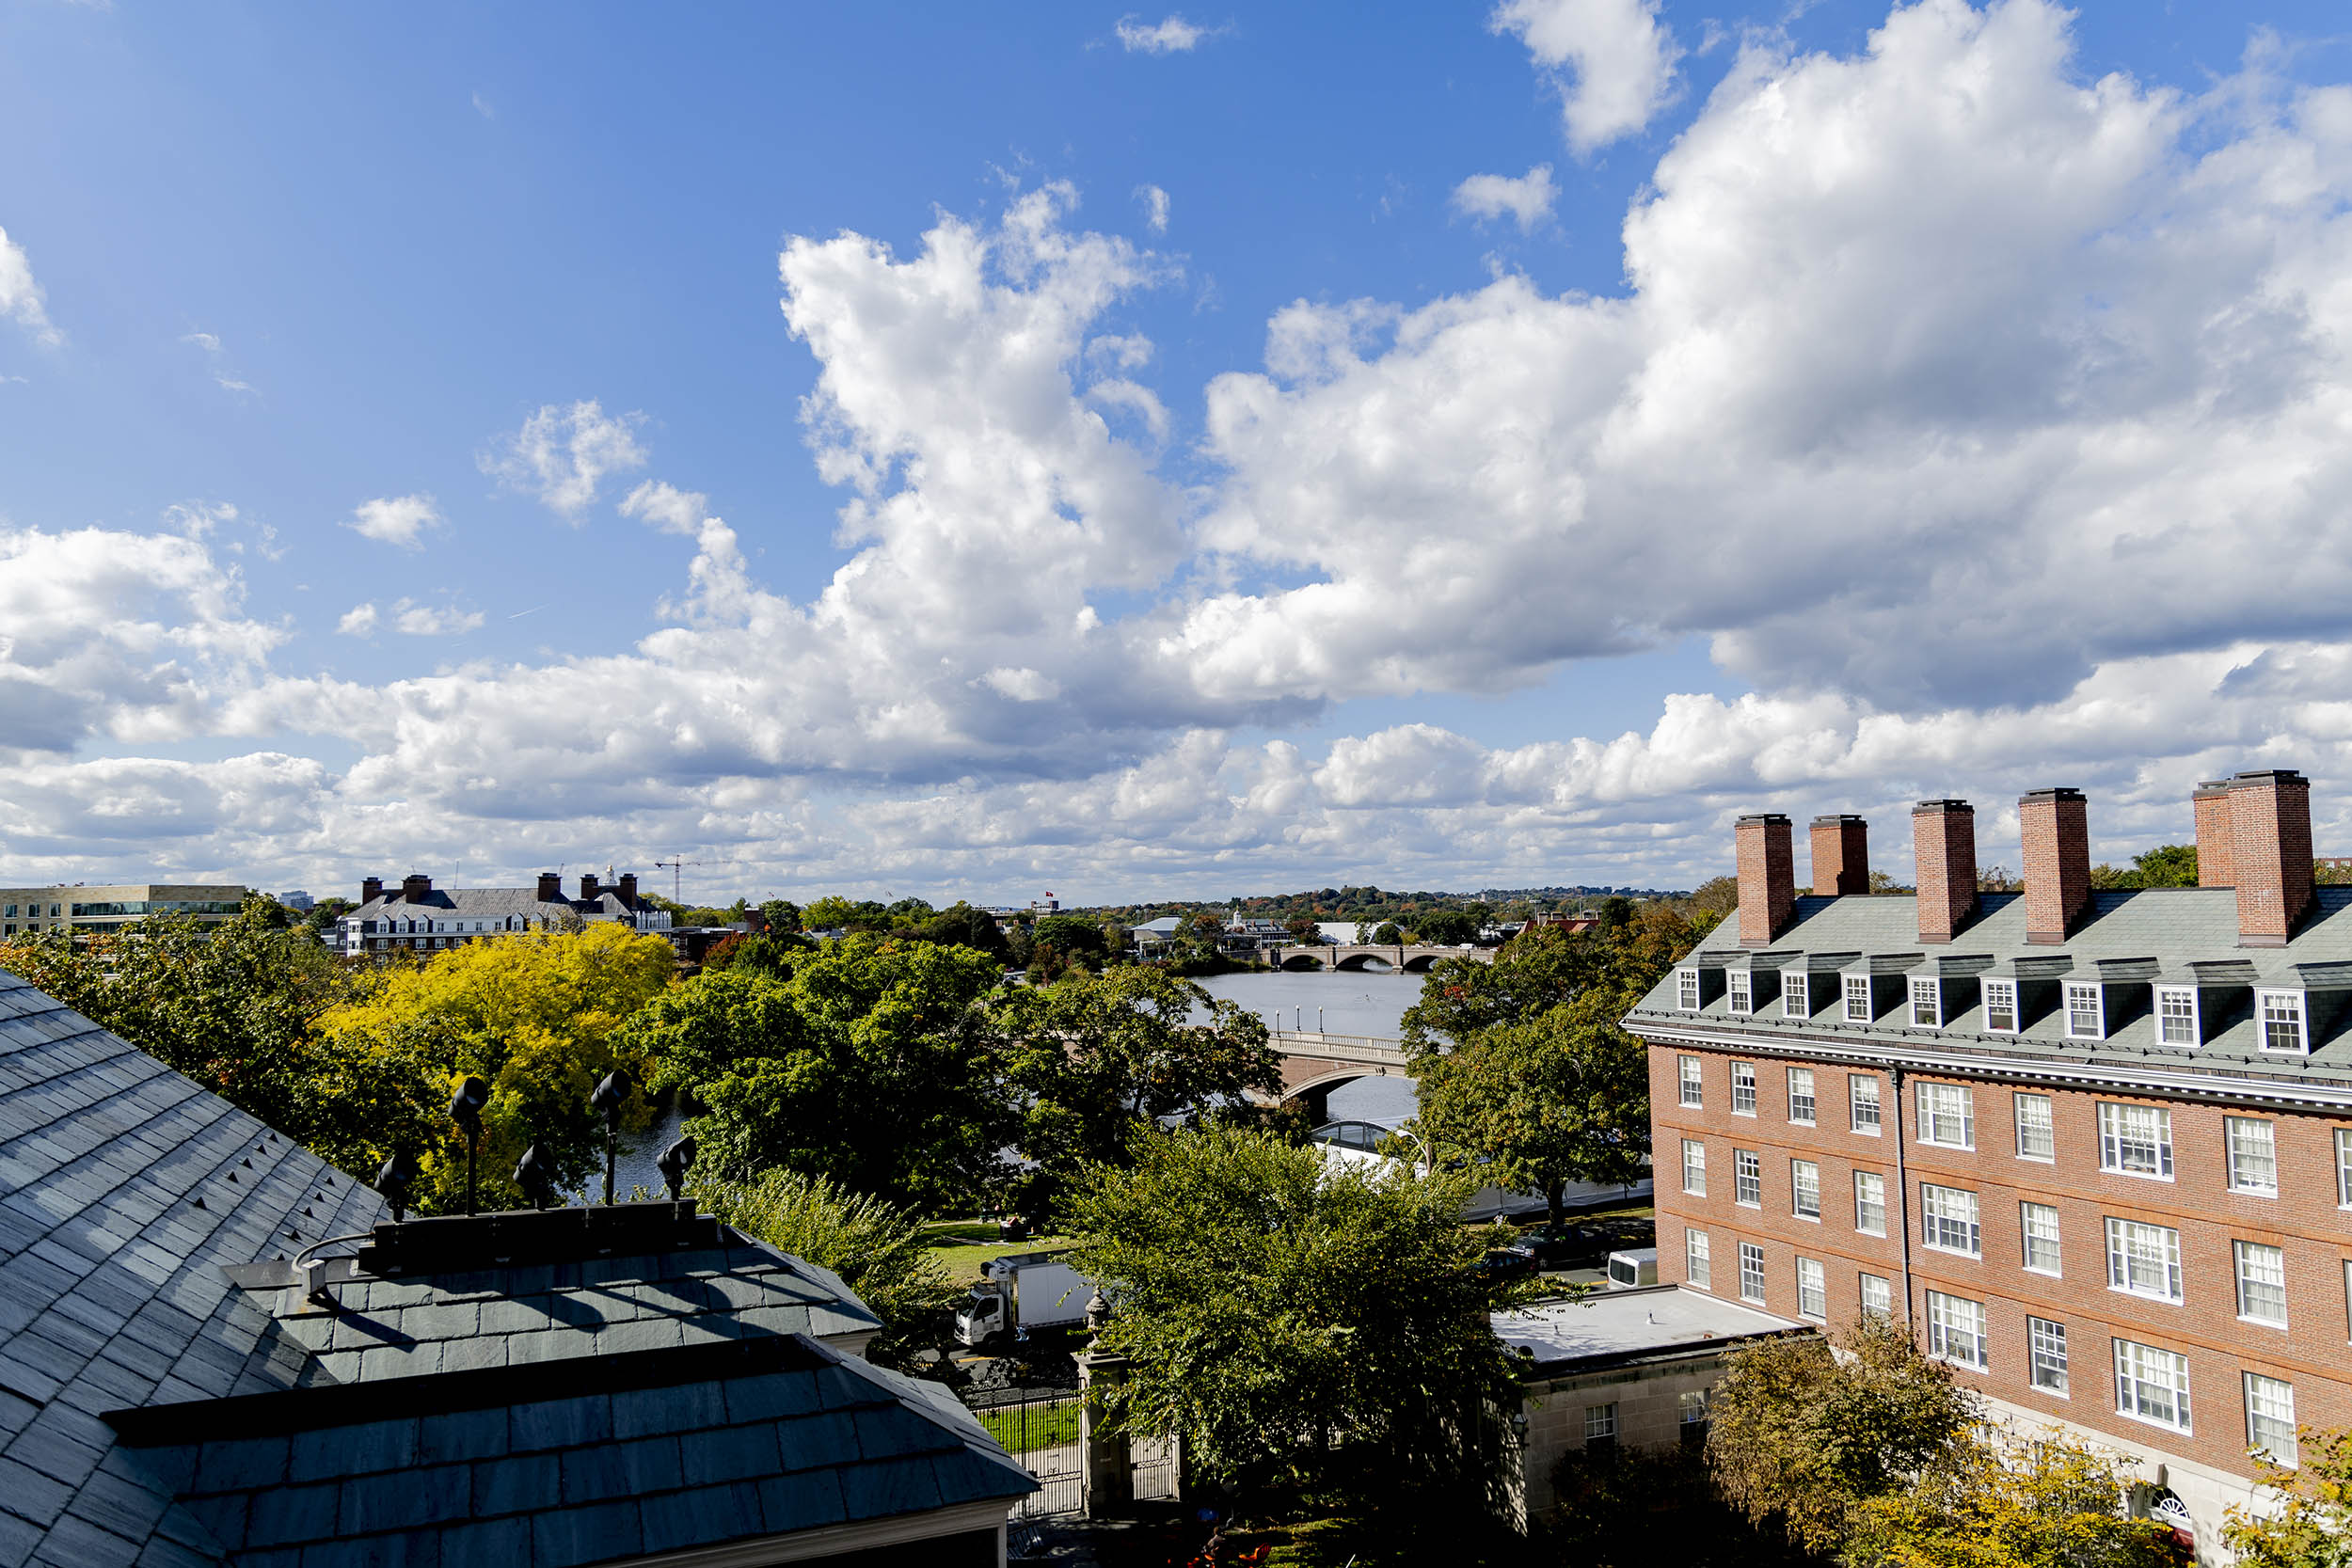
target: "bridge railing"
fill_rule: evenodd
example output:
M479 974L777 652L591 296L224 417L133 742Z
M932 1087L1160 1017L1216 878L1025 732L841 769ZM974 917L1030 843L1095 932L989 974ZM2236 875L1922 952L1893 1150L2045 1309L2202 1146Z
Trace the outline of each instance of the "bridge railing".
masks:
M1402 1063L1408 1059L1400 1040L1396 1038L1275 1028L1269 1031L1271 1044L1278 1052L1296 1055L1328 1056L1337 1059Z

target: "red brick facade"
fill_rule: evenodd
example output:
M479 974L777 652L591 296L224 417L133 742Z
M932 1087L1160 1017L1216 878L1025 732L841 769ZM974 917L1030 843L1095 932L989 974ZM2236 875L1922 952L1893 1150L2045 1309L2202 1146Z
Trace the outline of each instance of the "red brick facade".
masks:
M2028 943L2061 944L2086 908L2090 893L2087 801L2078 790L2057 788L2033 791L2019 800L2019 809Z
M1837 815L1814 817L1810 827L1812 891L1818 897L1868 893L1867 832L1866 819L1855 815Z
M1743 946L1763 946L1788 927L1794 910L1795 890L1792 832L1789 818L1777 813L1741 816L1736 826L1736 859Z
M2281 946L2312 902L2314 879L2308 782L2292 770L2241 773L2233 780L2229 798L2233 832L2233 864L2238 899L2241 946Z
M1923 943L1948 943L1976 905L1977 867L1973 809L1964 800L1939 800L1919 802L1913 815L1916 871L1918 940Z
M2200 887L2234 887L2234 832L2228 780L2201 783L2192 795Z

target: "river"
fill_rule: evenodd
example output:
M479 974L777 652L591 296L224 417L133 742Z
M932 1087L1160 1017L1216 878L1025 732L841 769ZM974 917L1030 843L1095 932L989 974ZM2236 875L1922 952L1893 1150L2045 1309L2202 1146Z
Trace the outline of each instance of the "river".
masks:
M1401 1013L1421 997L1423 975L1343 971L1229 974L1202 978L1199 983L1217 998L1231 1000L1263 1018L1271 1028L1366 1036L1392 1041L1401 1036ZM1392 1075L1365 1077L1334 1090L1327 1100L1331 1120L1359 1119L1392 1126L1411 1118L1417 1106L1411 1079Z

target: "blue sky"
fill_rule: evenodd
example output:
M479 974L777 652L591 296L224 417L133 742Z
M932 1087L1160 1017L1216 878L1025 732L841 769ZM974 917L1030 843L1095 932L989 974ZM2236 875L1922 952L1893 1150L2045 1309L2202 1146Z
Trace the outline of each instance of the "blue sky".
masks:
M2328 800L2344 769L2342 441L2352 57L2335 8L1823 6L1748 14L1621 0L1514 0L1502 7L1191 10L543 7L404 8L20 4L0 24L0 880L213 874L325 890L416 866L479 879L680 854L712 863L707 891L1113 898L1327 882L1691 881L1718 868L1738 810L1864 810L1899 864L1908 798L1974 793L1998 860L2009 798L2050 782L2090 787L2103 853L2185 834L2187 783L2234 766L2303 766Z

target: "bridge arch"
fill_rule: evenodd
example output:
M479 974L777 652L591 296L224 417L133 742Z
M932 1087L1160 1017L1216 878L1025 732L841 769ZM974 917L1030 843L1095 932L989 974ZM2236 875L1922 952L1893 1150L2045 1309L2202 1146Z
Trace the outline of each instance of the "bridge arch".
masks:
M1402 972L1408 974L1424 974L1430 971L1438 960L1439 955L1429 953L1421 953L1408 958L1402 966Z
M1323 958L1311 953L1294 951L1280 959L1279 968L1284 971L1295 972L1319 972L1325 967Z
M1397 967L1391 959L1381 954L1358 952L1340 958L1334 967L1340 972L1368 972L1376 965L1385 970L1392 970Z

